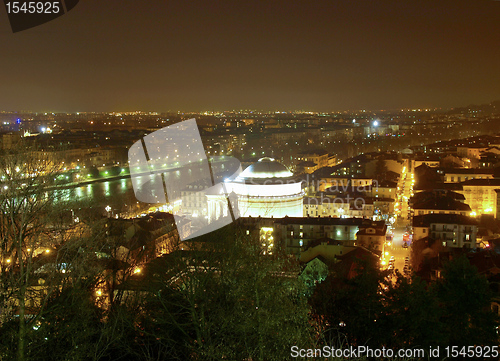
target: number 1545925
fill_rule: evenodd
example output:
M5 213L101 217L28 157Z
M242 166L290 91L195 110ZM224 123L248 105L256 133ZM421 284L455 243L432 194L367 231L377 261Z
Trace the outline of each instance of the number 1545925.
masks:
M10 14L16 14L20 13L25 14L58 14L61 10L60 6L60 2L40 1L14 1L12 2L7 2L6 5L7 12Z

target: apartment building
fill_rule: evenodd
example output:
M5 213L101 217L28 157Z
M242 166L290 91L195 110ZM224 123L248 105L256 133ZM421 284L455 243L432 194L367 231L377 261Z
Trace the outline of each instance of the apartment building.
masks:
M497 196L496 189L500 189L500 179L472 179L460 183L463 188L462 190L457 190L457 192L462 193L465 198L465 203L469 205L471 209L471 215L490 214L496 215L497 211Z
M424 215L418 215L413 217L413 235L415 241L428 237L441 241L443 246L447 247L462 248L476 248L477 226L477 222L473 217L469 217L457 214L428 214Z

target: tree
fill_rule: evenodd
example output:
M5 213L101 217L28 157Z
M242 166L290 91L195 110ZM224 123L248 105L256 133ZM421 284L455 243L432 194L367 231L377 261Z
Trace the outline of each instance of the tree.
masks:
M381 330L380 319L384 311L382 291L387 285L387 272L382 272L378 269L378 265L371 262L366 258L355 260L354 264L358 273L350 279L341 275L339 271L340 267L336 267L338 274L332 271L325 281L318 285L310 301L314 317L322 323L324 336L329 344L346 340L351 345L369 345L375 347L380 346L384 330Z
M385 334L386 338L383 342L386 345L395 348L403 348L440 345L443 340L443 331L440 322L441 310L434 290L428 288L426 283L417 277L409 278L403 276L397 271L395 282L388 285L389 286L384 292L384 299L385 311L381 321L382 329L387 330Z
M79 283L75 285L66 287L51 294L43 313L34 326L35 330L28 333L29 346L27 350L27 356L29 360L65 360L100 359L92 357L98 347L99 340L104 330L103 311L96 306L93 291L93 281L86 284Z
M91 212L81 212L79 216L80 221L72 227L66 227L60 234L58 243L51 248L50 256L33 262L34 271L31 276L44 282L39 288L39 292L43 297L43 304L37 304L29 309L30 313L26 318L24 334L25 344L25 359L36 360L80 360L99 360L114 359L125 352L119 340L124 339L130 340L131 318L138 313L138 309L125 308L116 301L116 307L110 307L110 302L101 302L101 285L109 280L108 260L105 253L115 246L106 235L107 228L103 226L107 221ZM0 344L0 355L10 360L15 357L12 352L16 350L14 341L19 337L19 328L11 322L5 322L0 329L5 341ZM34 287L30 284L28 292ZM59 223L52 221L53 226Z
M97 167L93 166L92 166L88 168L88 173L91 177L92 178L98 178L100 177L100 173Z
M301 274L300 278L307 288L308 296L312 295L314 290L317 285L325 280L328 275L328 266L323 262L317 258L315 258L309 262L308 262Z
M444 314L441 319L444 329L444 334L449 335L445 343L449 345L465 346L472 345L493 345L499 340L495 330L498 325L498 317L490 310L491 292L486 278L478 273L476 268L472 266L466 257L462 255L446 264L442 273L442 279L438 280L435 286L438 298Z
M3 293L2 302L3 314L8 319L13 313L18 313L19 325L17 337L17 360L25 360L25 340L27 325L32 323L35 318L26 321L28 307L32 308L37 299L42 305L47 300L35 288L31 286L36 279L34 275L35 269L44 261L44 257L49 256L53 245L52 238L54 229L51 228L52 221L61 215L56 212L62 210L56 206L57 200L56 192L46 192L47 187L52 186L60 168L58 161L44 158L41 153L21 143L18 148L0 158L0 174L1 180L0 203L0 271Z
M157 280L160 290L152 294L151 304L157 305L154 321L157 327L149 328L155 331L156 338L172 340L175 333L182 335L173 342L187 344L191 350L192 359L201 360L239 359L266 360L282 360L288 358L290 345L311 343L311 328L308 317L308 308L305 296L305 286L298 278L299 269L293 260L277 254L264 255L259 243L247 238L232 224L205 236L199 250L173 253L166 258L167 264L155 271L151 270L150 277ZM171 328L157 326L170 322Z
M33 332L40 327L52 296L89 274L91 263L87 263L88 254L81 254L82 246L91 244L86 234L93 221L87 223L83 222L85 215L83 210L77 217L78 209L86 208L73 199L67 199L64 190L57 187L56 180L62 169L62 163L57 159L49 157L34 145L28 145L21 142L17 148L0 156L0 280L1 284L0 305L2 318L0 322L3 334L9 333L11 342L6 347L10 359L26 360L28 343L33 340ZM17 328L11 322L17 317ZM93 217L92 211L87 213Z

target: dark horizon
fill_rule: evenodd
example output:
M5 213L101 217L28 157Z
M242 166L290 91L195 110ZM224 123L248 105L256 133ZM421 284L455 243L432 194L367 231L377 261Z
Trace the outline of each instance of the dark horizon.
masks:
M104 112L149 109L160 112L176 109L198 111L238 109L297 110L332 112L353 109L449 108L489 102L500 98L499 44L500 2L491 0L448 0L433 2L384 0L379 2L345 1L318 3L276 1L269 3L207 3L200 1L181 3L154 3L131 0L126 2L87 0L80 3L68 14L43 25L13 34L4 11L0 31L3 48L0 63L3 69L0 85L0 109L36 109L42 112Z

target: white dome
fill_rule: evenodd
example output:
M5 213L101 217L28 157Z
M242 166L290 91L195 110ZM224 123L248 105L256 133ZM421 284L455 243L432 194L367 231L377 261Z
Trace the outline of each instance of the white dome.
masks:
M262 178L287 178L293 176L293 173L289 171L287 167L283 165L276 161L272 158L265 157L260 159L255 163L249 166L237 177L241 179Z
M301 182L293 179L293 174L283 165L271 158L263 158L248 167L234 180L227 179L225 182L225 188L224 192L230 194L234 192L237 198L237 205L239 214L244 217L252 216L253 217L275 217L280 218L286 216L296 216L298 217L303 215L303 199L304 195ZM227 204L227 200L221 198L221 202Z

